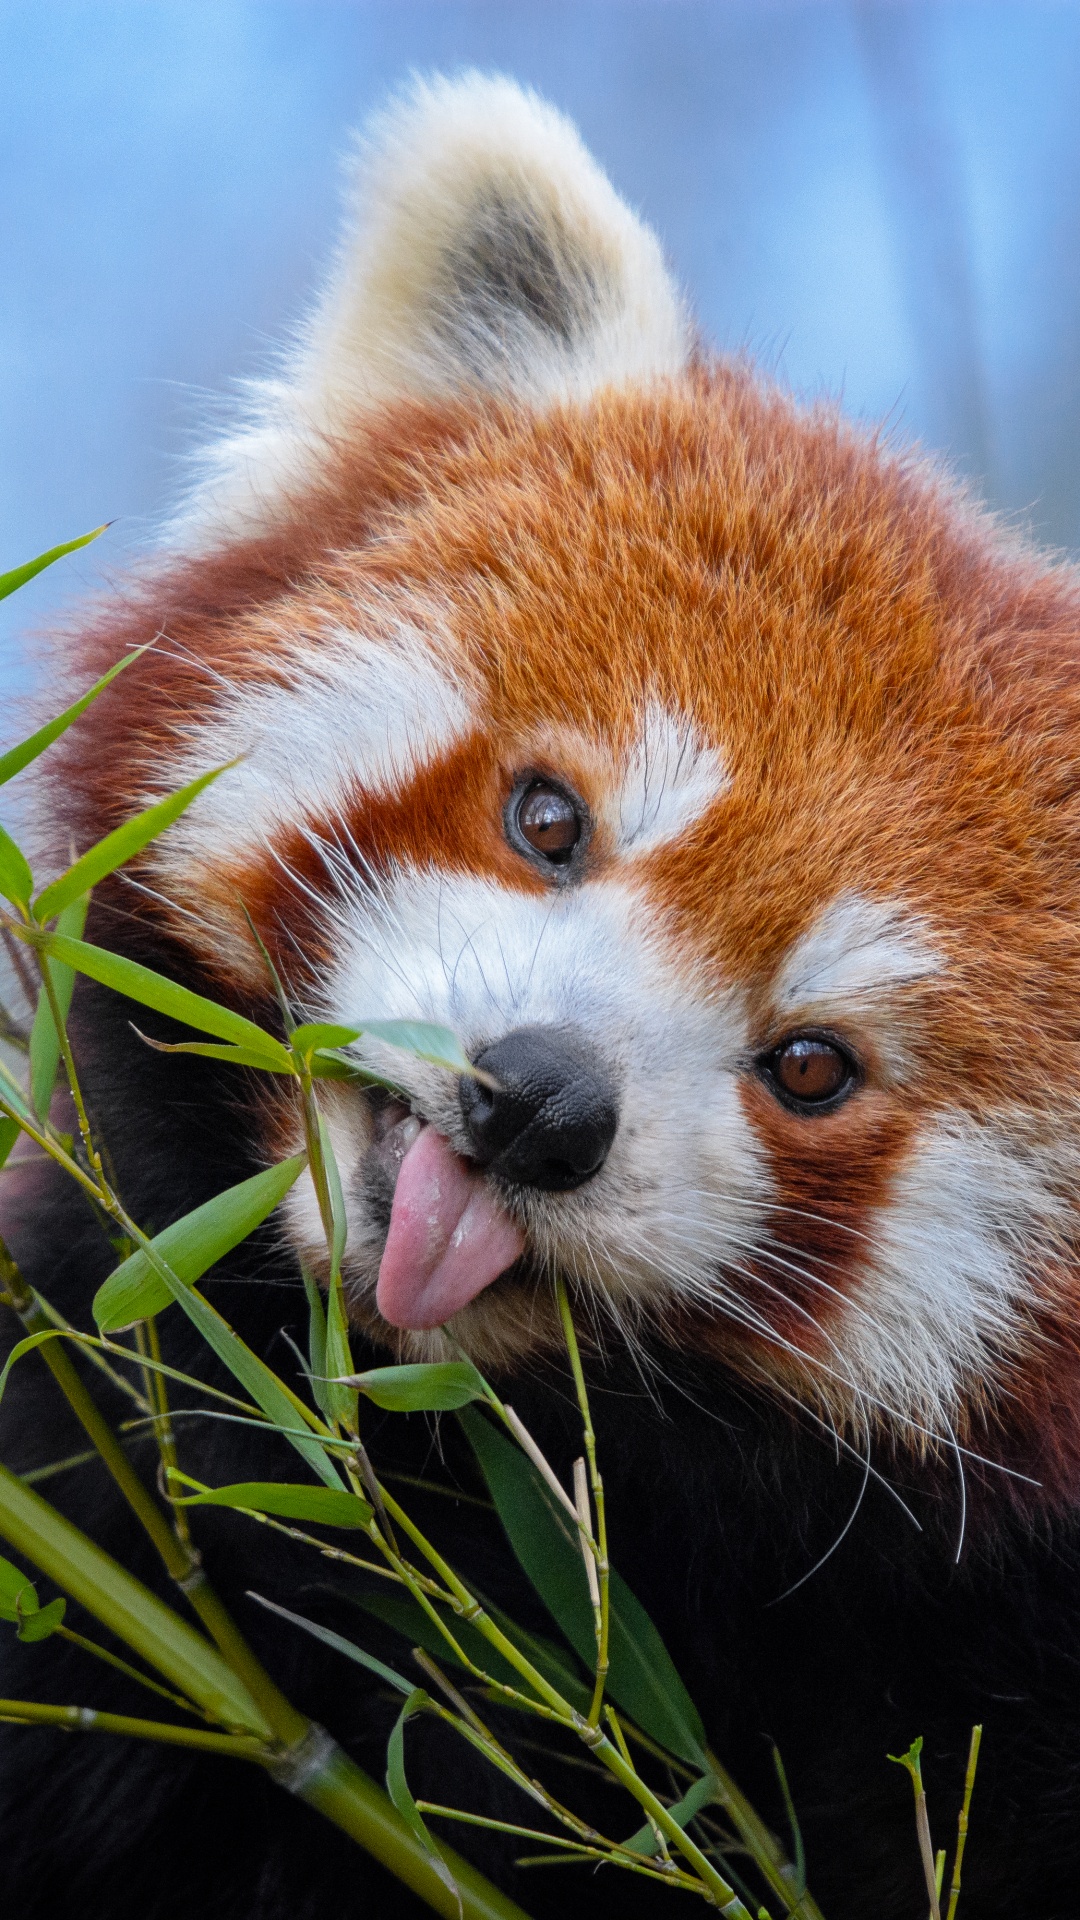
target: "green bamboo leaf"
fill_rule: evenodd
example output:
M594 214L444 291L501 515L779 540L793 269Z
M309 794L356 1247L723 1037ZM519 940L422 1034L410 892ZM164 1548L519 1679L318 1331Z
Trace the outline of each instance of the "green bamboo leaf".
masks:
M461 1666L456 1654L412 1594L396 1591L370 1593L353 1593L348 1596L352 1603L402 1636L411 1648L418 1646L437 1658L445 1658ZM522 1682L515 1669L491 1646L471 1623L447 1611L447 1626L467 1657L478 1667L503 1683L520 1687Z
M72 901L92 888L159 836L182 815L198 796L228 768L236 765L234 761L208 772L129 819L89 849L37 897L33 907L34 916L40 923L51 919Z
M157 1269L179 1305L234 1378L238 1380L265 1415L275 1431L287 1439L323 1483L336 1489L341 1487L340 1477L322 1443L307 1423L312 1416L300 1401L238 1336L220 1313L192 1286L187 1286L173 1274L170 1267L157 1256Z
M249 1597L268 1610L298 1626L326 1645L362 1666L407 1695L412 1693L414 1684L393 1669L343 1636L251 1591Z
M711 1774L706 1774L694 1783L683 1797L669 1808L670 1817L683 1829L704 1807L717 1798L717 1782ZM654 1857L659 1851L659 1843L652 1827L647 1823L622 1845L643 1856Z
M16 1118L25 1121L29 1126L36 1127L36 1117L29 1106L23 1090L15 1076L0 1058L0 1104Z
M356 1388L381 1408L399 1412L456 1410L473 1401L488 1398L488 1389L482 1376L470 1360L438 1363L414 1363L382 1367L347 1376L348 1384Z
M295 1028L290 1036L293 1047L302 1055L309 1054L314 1050L322 1048L337 1049L348 1045L359 1037L362 1029L330 1023L305 1023Z
M130 999L149 1006L185 1024L262 1054L290 1073L293 1067L287 1049L274 1037L244 1017L117 953L53 932L34 936L33 943L47 954Z
M43 987L39 992L30 1038L29 1053L31 1097L35 1111L42 1121L47 1120L54 1091L60 1056L60 1044L47 993ZM41 965L50 969L50 978L62 1016L66 1020L72 998L75 976L72 969L43 955ZM70 903L60 914L57 929L63 935L77 939L82 937L89 901L88 894Z
M311 1055L307 1065L313 1078L344 1080L385 1087L398 1092L397 1083L386 1077L378 1075L367 1069L363 1069L346 1057L325 1049L316 1049Z
M47 749L99 696L116 677L139 657L143 649L139 649L122 658L68 708L30 736L10 749L0 757L0 784L4 784Z
M6 1162L24 1126L37 1128L37 1118L28 1107L22 1093L1 1060L0 1063L0 1168Z
M66 1602L62 1597L55 1599L42 1609L39 1604L36 1589L26 1576L5 1559L0 1558L0 1618L17 1624L19 1639L25 1642L36 1642L50 1637L62 1622L66 1611Z
M0 1060L0 1169L5 1164L24 1126L37 1128L37 1118L27 1104L21 1088L2 1060Z
M243 1067L249 1067L284 1075L295 1075L295 1069L291 1063L287 1066L281 1064L276 1054L227 1043L203 1042L166 1043L148 1036L132 1023L133 1029L145 1045L160 1053L196 1055Z
M330 1135L323 1115L318 1113L319 1146L330 1204L332 1228L330 1255L331 1266L326 1303L325 1391L332 1413L330 1417L352 1431L356 1430L358 1398L356 1391L342 1383L353 1367L341 1278L341 1263L347 1236L347 1218L339 1170Z
M419 1811L407 1783L404 1765L404 1727L409 1718L428 1704L430 1696L421 1688L416 1688L406 1699L390 1736L387 1751L386 1783L388 1792L395 1807L429 1855L433 1865L444 1883L458 1899L459 1914L461 1910L460 1893L447 1865L440 1855Z
M219 1722L269 1739L272 1733L257 1705L214 1646L35 1492L0 1465L0 1536L153 1666L160 1673Z
M357 1428L358 1394L344 1383L353 1365L341 1278L339 1272L329 1285L326 1308L326 1356L327 1378L323 1383L332 1412L331 1417L353 1433Z
M38 574L66 555L85 547L99 537L111 523L107 522L88 533L44 552L31 561L0 575L0 600L9 596Z
M167 1262L177 1280L189 1287L261 1224L289 1191L305 1165L307 1155L299 1154L218 1194L154 1237L152 1245L160 1260ZM139 1248L119 1265L102 1284L93 1300L93 1313L101 1333L115 1332L161 1311L171 1303L172 1292L156 1270L147 1252Z
M453 1031L441 1025L409 1020L365 1020L360 1030L364 1036L380 1040L425 1061L445 1068L458 1075L476 1076L476 1070L463 1051L460 1041Z
M326 1486L313 1487L297 1484L249 1482L202 1490L192 1495L172 1497L179 1505L207 1505L249 1509L281 1518L303 1520L337 1528L364 1529L370 1524L372 1508L356 1494ZM189 1485L188 1476L175 1476Z
M33 886L33 877L28 863L20 848L4 828L0 825L0 893L8 900L25 906L29 901Z
M18 1633L19 1640L26 1643L42 1641L52 1636L63 1621L66 1611L66 1601L61 1595L42 1608L36 1606L30 1610L21 1605Z
M54 1328L49 1328L24 1337L9 1351L0 1374L0 1399L2 1399L9 1375L15 1364L27 1353L52 1340L64 1337L62 1330ZM2 1582L0 1582L0 1593L2 1593Z
M20 1620L20 1601L23 1613L38 1609L37 1593L29 1577L5 1558L0 1555L0 1619L14 1623Z
M323 1114L318 1114L318 1128L320 1145L330 1202L332 1222L332 1237L330 1249L332 1279L340 1274L341 1262L347 1238L347 1218L340 1175L332 1142Z
M350 1081L357 1084L376 1086L389 1090L403 1100L408 1101L408 1094L402 1089L399 1081L386 1074L362 1066L350 1056L344 1053L336 1053L328 1049L315 1049L308 1061L308 1069L313 1078L326 1078Z
M529 1460L515 1444L480 1413L465 1408L457 1414L474 1451L512 1547L527 1576L579 1657L591 1668L595 1660L595 1637L592 1608L579 1543ZM610 1577L610 1666L607 1686L612 1696L645 1732L686 1762L701 1768L707 1766L706 1739L701 1719L657 1631L646 1612L614 1569Z

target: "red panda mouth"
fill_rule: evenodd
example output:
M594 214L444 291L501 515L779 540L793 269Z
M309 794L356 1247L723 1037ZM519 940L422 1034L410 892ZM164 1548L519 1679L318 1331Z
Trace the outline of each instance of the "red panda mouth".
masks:
M378 1275L376 1304L383 1318L392 1325L416 1332L441 1326L514 1264L524 1250L524 1236L473 1163L456 1153L444 1136L412 1115L404 1117L381 1144L383 1165L398 1161L389 1228Z

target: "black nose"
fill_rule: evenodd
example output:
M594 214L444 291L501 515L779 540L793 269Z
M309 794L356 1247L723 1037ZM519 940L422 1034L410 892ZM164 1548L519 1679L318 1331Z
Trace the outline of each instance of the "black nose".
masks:
M548 1191L572 1190L595 1174L606 1159L618 1126L618 1110L614 1087L597 1054L583 1037L569 1029L535 1026L516 1030L478 1054L474 1063L497 1082L497 1090L465 1077L460 1084L461 1105L473 1153L481 1163L506 1180Z

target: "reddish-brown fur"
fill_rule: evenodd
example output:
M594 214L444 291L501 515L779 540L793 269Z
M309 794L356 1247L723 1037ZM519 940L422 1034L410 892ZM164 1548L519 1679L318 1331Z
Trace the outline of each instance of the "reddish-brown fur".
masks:
M1073 1008L1080 979L1080 815L1077 794L1080 704L1073 667L1080 595L1073 573L1033 561L922 466L850 431L829 408L808 415L737 367L717 364L647 394L606 392L588 406L536 415L480 404L395 408L358 444L328 450L323 476L258 539L150 572L122 612L111 606L79 639L79 676L97 673L131 645L154 642L65 749L70 811L59 827L82 845L139 803L178 726L214 697L214 674L273 682L281 633L313 629L374 589L436 597L447 609L461 659L485 687L484 726L401 792L380 800L358 792L344 822L376 870L395 858L487 875L524 892L542 886L508 850L499 825L509 783L524 761L546 769L551 731L628 742L648 696L685 711L723 754L733 781L720 813L646 860L646 885L690 972L744 985L759 1047L782 1038L769 997L770 971L828 901L847 888L901 900L930 924L948 969L906 995L910 1072L898 1078L870 1057L866 1098L808 1127L754 1086L743 1097L787 1207L815 1215L799 1244L841 1287L917 1120L944 1108L980 1114L1021 1106L1034 1140L1051 1141L1075 1106L1080 1060ZM1046 1275L1039 1309L1047 1345L1032 1340L989 1417L1025 1438L1059 1486L1077 1487L1079 1371L1071 1327L1080 1309L1080 1275L1068 1261ZM279 957L301 945L314 972L328 949L318 913L270 855L199 876L201 893L235 921L239 894ZM761 1276L777 1328L807 1338L800 1285L771 1268ZM274 851L318 893L327 875L296 829ZM196 941L197 963L228 991L233 969ZM559 764L590 798L589 751L575 766L571 744ZM598 874L613 857L599 830L587 857ZM185 920L143 900L140 913L158 912L183 944Z

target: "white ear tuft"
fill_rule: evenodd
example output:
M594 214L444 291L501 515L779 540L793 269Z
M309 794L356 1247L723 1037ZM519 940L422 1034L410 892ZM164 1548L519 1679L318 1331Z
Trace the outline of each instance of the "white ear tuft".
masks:
M356 182L357 224L336 284L316 319L310 345L313 376L331 393L361 401L372 393L437 394L472 385L531 401L583 397L603 385L679 371L687 355L687 322L653 234L629 211L562 114L506 79L473 75L416 86L408 98L375 121L361 155Z
M301 486L327 437L345 433L367 408L396 397L432 398L474 389L536 405L584 398L605 386L676 374L687 364L692 331L654 234L630 212L562 114L507 79L473 74L421 83L372 123L359 152L352 189L353 215L330 283L278 379L253 388L249 425L209 452L203 482L176 531L214 534L248 528L271 515L278 492Z

